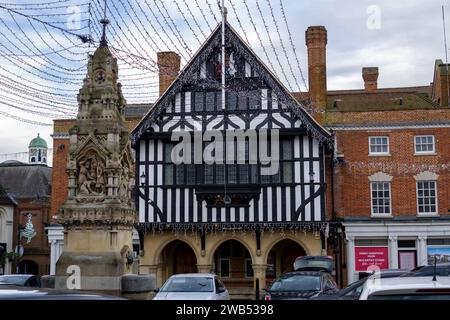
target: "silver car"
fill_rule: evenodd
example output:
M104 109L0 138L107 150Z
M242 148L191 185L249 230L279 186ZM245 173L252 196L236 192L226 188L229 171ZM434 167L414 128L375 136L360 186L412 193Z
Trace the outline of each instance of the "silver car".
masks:
M221 281L216 275L204 273L194 273L190 274L179 274L171 276L160 289L156 289L157 295L152 299L157 300L229 300L229 294L223 283Z

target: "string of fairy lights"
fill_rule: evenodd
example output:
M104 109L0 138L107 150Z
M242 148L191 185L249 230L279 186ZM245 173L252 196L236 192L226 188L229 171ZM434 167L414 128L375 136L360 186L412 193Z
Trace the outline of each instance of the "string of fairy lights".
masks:
M40 2L14 0L9 2L0 2L0 84L2 88L0 95L0 116L39 126L51 126L54 118L72 118L76 115L78 107L76 95L86 75L87 55L94 53L102 33L99 23L103 16L104 0L60 0ZM154 0L106 0L106 11L109 22L107 33L108 44L119 64L119 77L128 104L151 104L159 97L158 77L161 72L156 57L157 52L174 51L180 55L182 67L190 61L198 48L204 43L221 19L220 5L212 0L174 0L170 1ZM308 91L282 0L276 1L239 0L225 2L228 9L227 19L252 49L263 53L261 58L275 76L281 79L289 90ZM259 98L251 92L238 92L252 98ZM212 85L220 86L216 79L205 79ZM276 44L282 49L277 51ZM226 88L237 94L232 88Z

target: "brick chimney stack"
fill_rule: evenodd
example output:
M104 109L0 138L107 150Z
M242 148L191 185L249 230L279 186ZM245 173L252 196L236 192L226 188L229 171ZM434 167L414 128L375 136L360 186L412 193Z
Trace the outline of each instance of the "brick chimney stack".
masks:
M309 26L305 33L305 38L308 54L308 69L309 91L312 101L314 110L325 110L327 101L327 90L326 67L326 56L327 34L327 29L323 26Z
M364 82L365 91L368 92L375 92L377 89L377 82L379 74L379 72L378 67L363 67L362 70L362 75Z
M157 52L157 61L159 69L159 95L161 96L167 89L177 77L180 70L180 61L181 61L180 57L177 53L168 51L170 52Z

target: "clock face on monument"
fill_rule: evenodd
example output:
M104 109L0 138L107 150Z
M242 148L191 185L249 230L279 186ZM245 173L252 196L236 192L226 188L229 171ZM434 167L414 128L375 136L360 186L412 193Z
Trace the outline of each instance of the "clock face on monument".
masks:
M95 81L97 84L101 84L106 80L106 76L104 72L102 71L100 71L95 74Z

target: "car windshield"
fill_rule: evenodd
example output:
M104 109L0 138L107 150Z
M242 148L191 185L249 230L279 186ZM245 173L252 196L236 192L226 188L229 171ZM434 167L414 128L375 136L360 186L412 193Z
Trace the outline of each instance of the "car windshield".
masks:
M270 291L320 291L320 276L300 275L295 275L288 277L281 277L276 280L271 287Z
M5 276L0 276L0 283L11 284L22 286L26 284L24 283L28 280L29 276L13 276L3 275Z
M173 277L168 280L165 285L161 288L161 292L213 292L213 279L208 277Z

